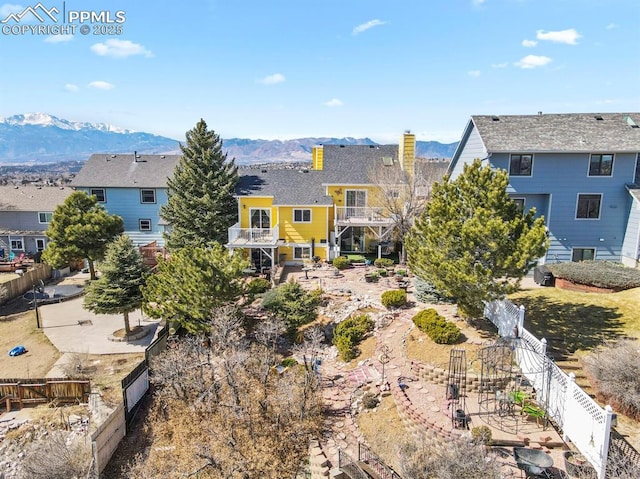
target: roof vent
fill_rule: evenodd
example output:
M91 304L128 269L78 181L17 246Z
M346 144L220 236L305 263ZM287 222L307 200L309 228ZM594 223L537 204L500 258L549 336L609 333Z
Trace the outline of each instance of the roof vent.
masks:
M266 168L262 168L261 171L261 173L267 173L268 170Z
M492 116L492 121L496 122L501 120L500 119L498 116L497 116Z
M341 148L344 148L346 146L342 144L338 146Z
M382 157L382 161L384 166L392 166L393 164L393 158L391 157Z
M603 121L603 117L599 115L595 115L597 116L594 116L595 120L599 121Z
M543 112L542 111L538 111L538 116L542 116Z
M625 119L626 123L632 128L639 128L640 126L637 124L635 122L631 117L627 116Z
M111 158L116 158L116 156L117 155L113 154L112 153Z
M160 155L160 158L163 159L165 158L165 155Z
M375 145L369 145L370 150L371 149L375 148Z

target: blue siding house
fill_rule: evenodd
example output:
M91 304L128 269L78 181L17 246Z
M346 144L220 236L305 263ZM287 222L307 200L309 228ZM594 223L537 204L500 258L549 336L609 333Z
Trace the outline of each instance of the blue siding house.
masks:
M181 155L93 154L87 161L81 170L71 183L74 188L94 195L110 214L116 214L123 218L125 232L139 247L156 241L159 248L164 246L163 234L167 226L160 217L160 206L167 203L167 178L172 175Z
M471 116L448 170L449 175L454 179L462 172L463 166L477 158L496 168L507 170L509 174L508 194L527 209L535 208L537 216L544 216L549 233L550 247L546 256L540 262L557 262L593 259L618 261L630 266L639 266L640 256L640 113L617 113L613 114L549 114L506 116Z
M0 186L0 259L5 259L11 256L18 256L23 253L34 255L43 251L48 243L46 233L54 211L57 206L63 203L72 192L71 188L46 186L23 185L21 186Z

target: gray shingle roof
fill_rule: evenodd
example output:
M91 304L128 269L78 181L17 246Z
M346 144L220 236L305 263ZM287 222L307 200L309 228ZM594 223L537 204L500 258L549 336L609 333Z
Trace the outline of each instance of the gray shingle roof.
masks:
M273 196L273 205L332 205L331 197L325 195L325 188L322 184L322 171L282 169L270 169L264 170L252 168L239 168L240 181L236 191L238 195L255 196Z
M140 154L137 159L131 154L92 154L71 184L75 187L110 187L161 188L167 186L167 178L173 175L174 170L180 159L180 155L150 155Z
M29 185L16 187L12 186L0 186L0 211L18 211L53 212L57 206L63 202L74 190L69 187L60 187L48 186L38 187Z
M326 184L352 184L356 185L371 184L370 172L372 168L399 168L398 157L398 145L324 145L323 162L324 166L322 182ZM394 160L392 166L383 166L383 157L390 157Z
M632 127L633 123L640 126L640 113L585 113L578 114L506 115L493 116L487 115L472 116L472 120L481 136L488 152L640 152L640 128Z
M273 205L333 205L332 197L325 195L325 186L330 184L349 185L358 185L371 184L370 172L372 168L398 168L398 145L323 145L323 170L281 169L273 169L239 168L240 182L236 190L238 195L259 196L273 196ZM393 158L393 166L383 166L383 157Z

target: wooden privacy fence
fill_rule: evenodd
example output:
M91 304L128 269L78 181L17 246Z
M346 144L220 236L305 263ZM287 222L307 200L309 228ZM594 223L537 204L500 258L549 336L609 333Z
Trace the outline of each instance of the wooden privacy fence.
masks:
M31 290L35 284L39 284L40 280L48 280L51 276L51 267L48 265L43 263L33 264L33 267L24 272L21 276L9 281L2 283L2 287L6 289L6 301L16 298Z
M4 403L7 411L11 410L13 404L17 404L21 410L24 405L33 404L44 404L52 402L61 403L87 403L91 388L89 380L73 380L58 378L46 378L44 379L0 379L0 397Z

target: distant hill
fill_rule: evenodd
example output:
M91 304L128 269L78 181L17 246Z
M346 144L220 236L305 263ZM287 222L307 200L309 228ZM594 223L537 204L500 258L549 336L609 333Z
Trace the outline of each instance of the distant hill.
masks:
M101 123L73 122L42 113L30 113L0 119L0 164L19 163L47 163L65 161L84 161L92 154L97 152L120 153L131 153L135 151L148 154L179 153L178 141L173 139L147 133L132 131ZM311 151L313 146L320 144L342 144L346 145L367 144L377 144L369 138L332 138L321 137L287 140L260 140L232 138L223 140L223 146L230 158L236 158L236 164L243 165L259 163L311 161ZM417 141L417 156L429 158L451 158L458 143L444 144L433 141Z

